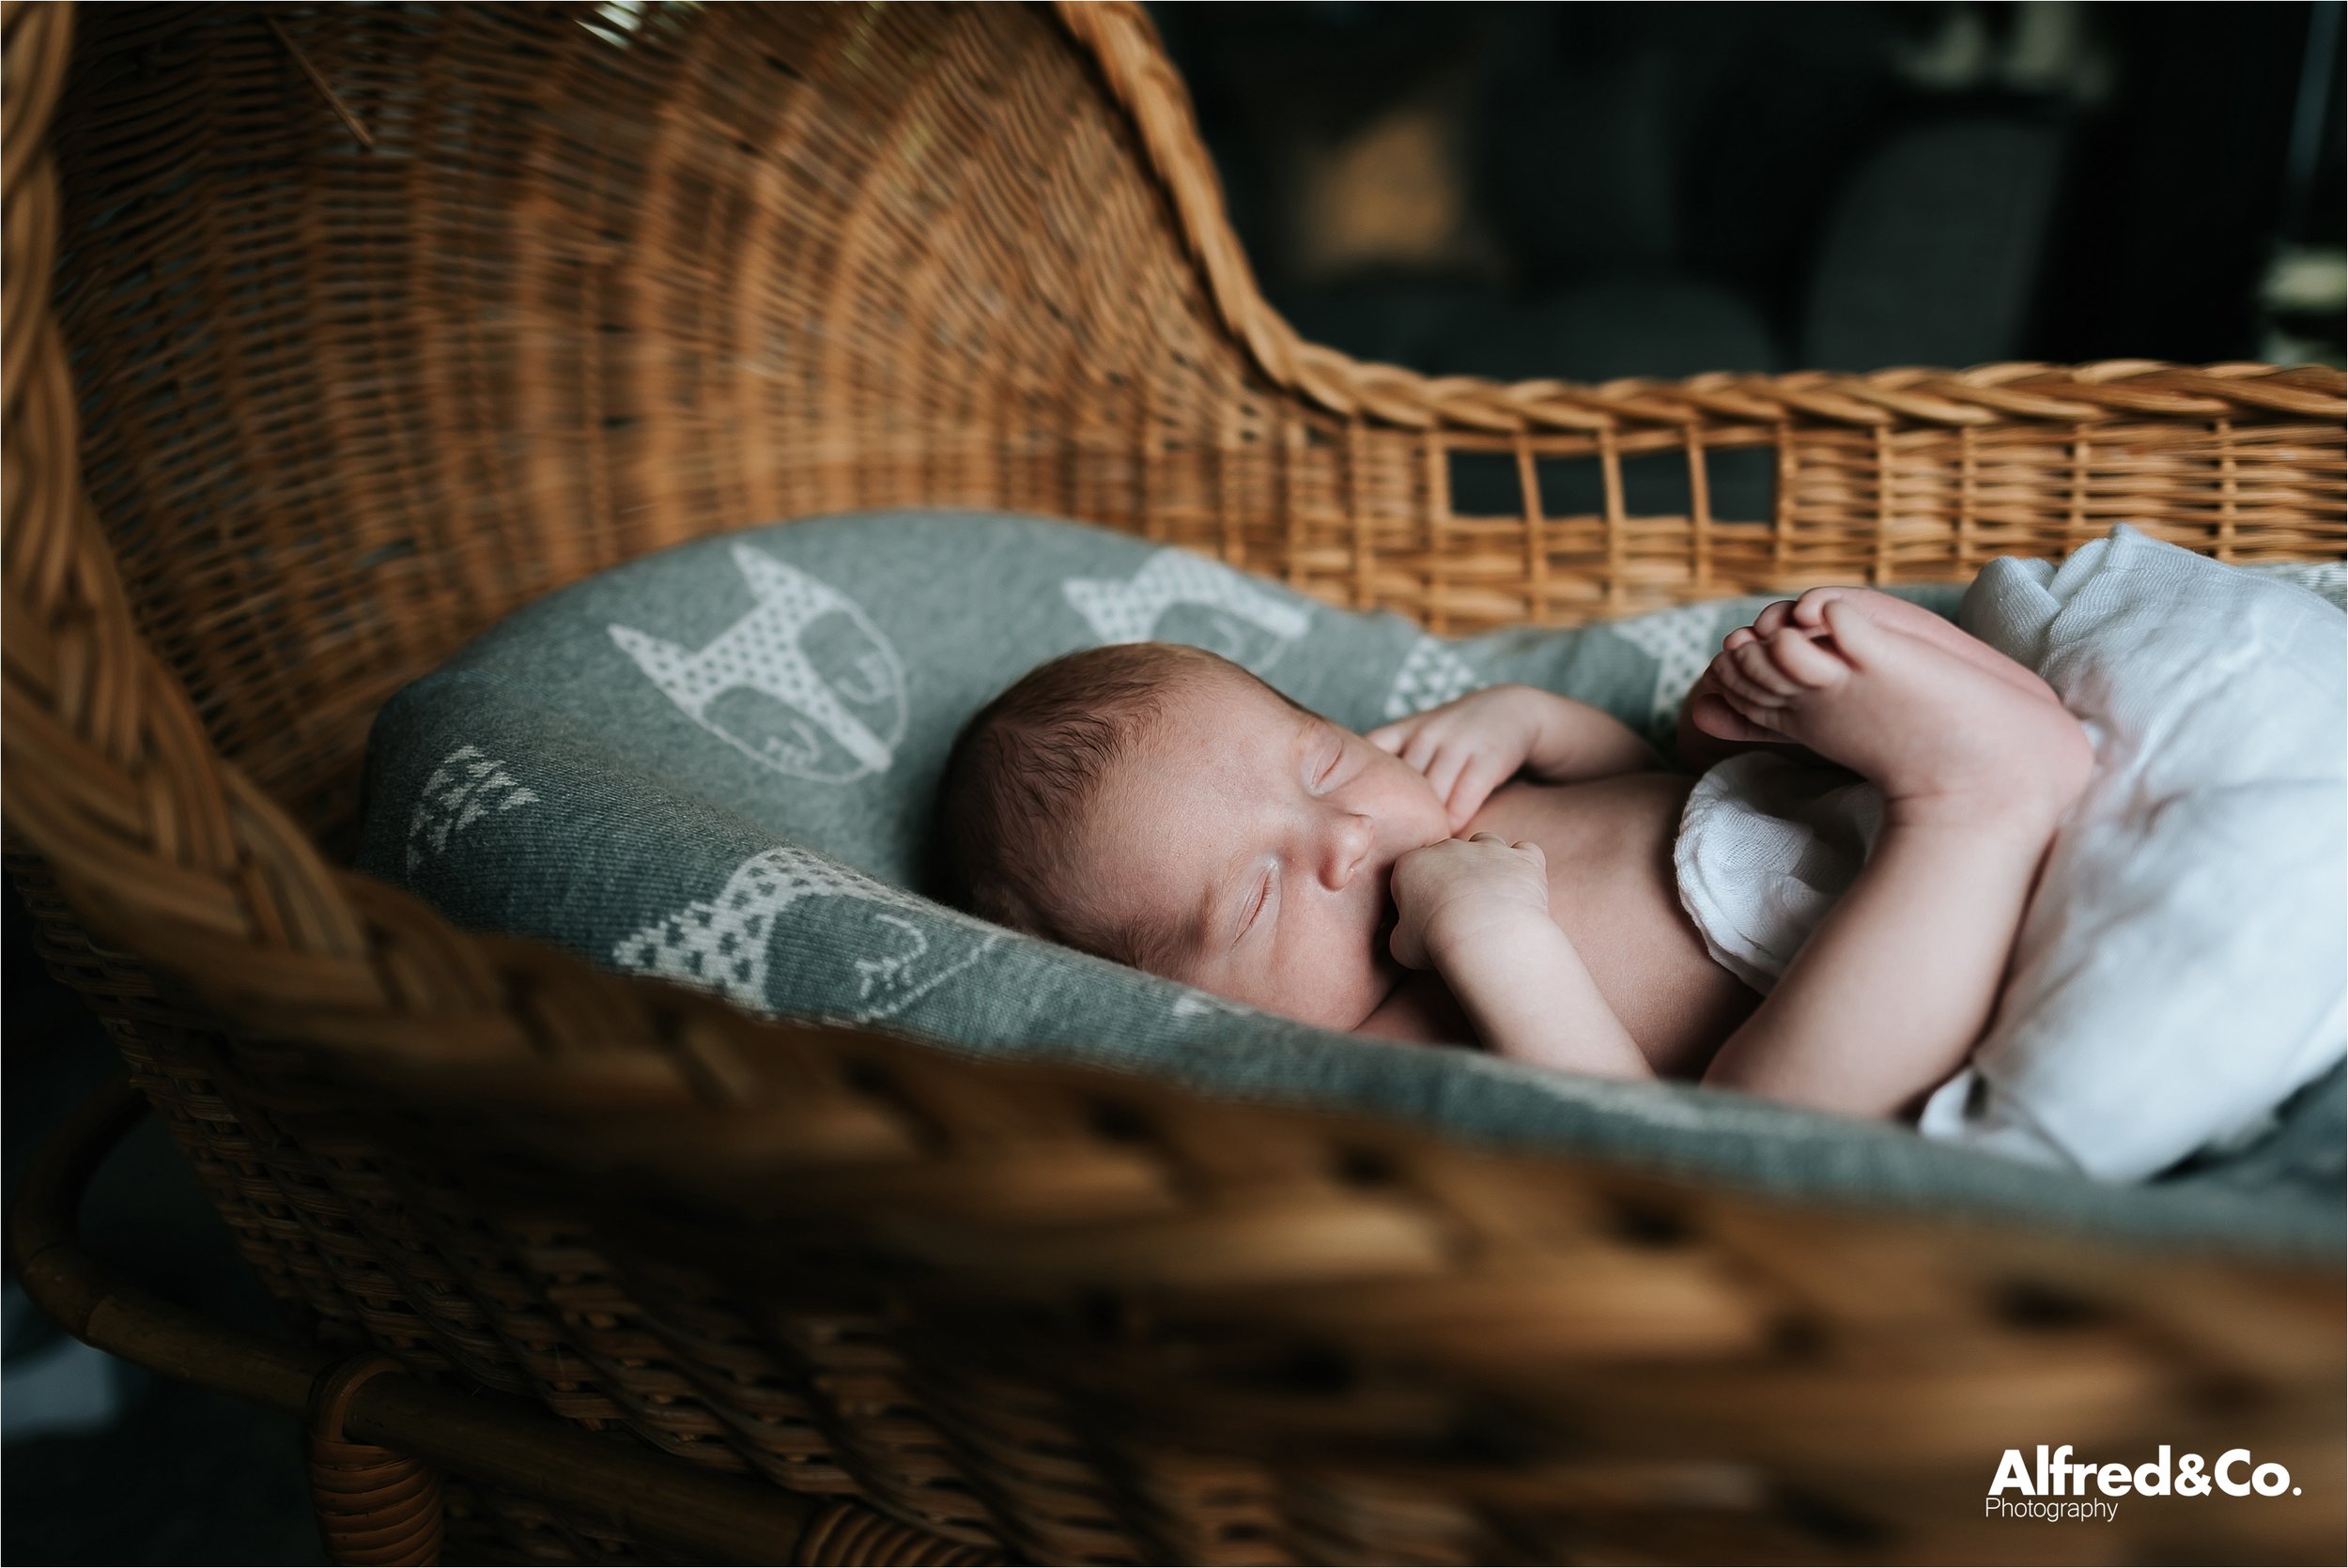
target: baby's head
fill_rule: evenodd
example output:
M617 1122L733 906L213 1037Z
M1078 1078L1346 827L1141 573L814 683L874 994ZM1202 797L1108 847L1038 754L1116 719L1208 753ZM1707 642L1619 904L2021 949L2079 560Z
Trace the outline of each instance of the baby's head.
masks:
M1135 643L1084 650L1039 666L973 717L953 746L941 789L937 839L950 899L980 916L1286 1016L1342 1030L1358 1026L1394 989L1404 973L1390 956L1390 869L1403 853L1450 837L1444 807L1422 774L1352 732L1290 701L1238 665L1186 644Z

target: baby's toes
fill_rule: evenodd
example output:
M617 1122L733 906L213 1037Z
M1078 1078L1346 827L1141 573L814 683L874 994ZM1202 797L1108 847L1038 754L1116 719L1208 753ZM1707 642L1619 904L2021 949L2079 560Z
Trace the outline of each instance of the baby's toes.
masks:
M1778 700L1773 694L1757 687L1746 677L1734 652L1724 652L1717 656L1710 667L1711 681L1724 699L1742 712L1761 706L1765 701Z
M1826 606L1833 600L1849 596L1855 591L1846 586L1831 585L1808 589L1792 605L1790 615L1796 623L1822 630L1826 624Z
M1861 607L1862 600L1848 594L1828 602L1823 610L1823 623L1832 638L1839 659L1849 668L1864 671L1889 662L1905 667L1914 640L1882 624Z
M1791 600L1781 600L1769 604L1756 616L1751 626L1752 634L1764 640L1773 638L1788 622L1792 617L1796 602Z
M1769 700L1779 704L1795 695L1802 688L1780 669L1772 653L1772 644L1756 639L1740 647L1729 655L1749 684L1766 695Z
M1849 675L1849 666L1831 646L1815 638L1811 632L1797 625L1785 627L1769 639L1768 650L1775 669L1800 687L1815 691L1834 686Z

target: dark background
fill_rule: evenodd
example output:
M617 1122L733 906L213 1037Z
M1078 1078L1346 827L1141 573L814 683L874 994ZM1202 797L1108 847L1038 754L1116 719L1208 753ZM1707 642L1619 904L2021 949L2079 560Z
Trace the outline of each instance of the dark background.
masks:
M2127 358L2342 362L2343 196L2340 3L2321 4L1150 5L1190 89L1237 228L1269 297L1308 338L1430 373L1573 378ZM11 1562L304 1562L319 1560L291 1422L154 1378L71 1345L9 1282L7 1303L0 1559ZM221 1317L267 1329L270 1312L190 1176L151 1120L100 1177L86 1216L90 1239L135 1277ZM42 972L14 890L5 899L6 1173L9 1195L39 1138L113 1068L114 1053L78 1000Z
M1237 228L1269 297L1309 338L1433 373L1599 379L1619 376L2132 358L2193 361L2340 359L2343 208L2340 4L1150 5L1188 84ZM1331 252L1309 234L1311 217L1347 208L1328 170L1355 148L1354 193L1410 185L1423 158L1396 118L1436 127L1463 238ZM2279 256L2307 246L2329 251L2329 308L2270 309L2263 286ZM1421 201L1423 232L1447 226Z

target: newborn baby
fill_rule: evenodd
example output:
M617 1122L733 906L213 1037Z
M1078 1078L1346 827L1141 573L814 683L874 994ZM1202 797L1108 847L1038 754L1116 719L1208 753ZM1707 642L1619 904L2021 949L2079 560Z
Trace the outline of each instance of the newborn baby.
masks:
M2059 820L2088 781L2093 756L2084 731L2038 676L1922 607L1863 590L1828 587L1773 606L1728 638L1680 714L1679 760L1699 770L1753 745L1805 748L1869 777L1885 796L1885 822L1865 867L1765 999L1712 958L1677 896L1673 848L1694 776L1673 769L1630 729L1593 707L1525 685L1494 686L1360 736L1298 705L1236 665L1185 645L1140 642L1085 650L1039 666L971 720L948 759L937 837L953 900L981 916L1311 1024L1430 1043L1477 1040L1500 1054L1573 1071L1695 1079L1827 1110L1909 1119L1984 1033L2029 895Z

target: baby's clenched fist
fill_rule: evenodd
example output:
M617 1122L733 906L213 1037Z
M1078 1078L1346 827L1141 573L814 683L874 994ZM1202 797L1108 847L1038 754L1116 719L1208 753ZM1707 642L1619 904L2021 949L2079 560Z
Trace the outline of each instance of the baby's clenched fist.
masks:
M1467 839L1450 838L1403 853L1394 865L1391 885L1398 920L1389 945L1395 960L1412 970L1438 967L1445 955L1500 930L1530 921L1552 925L1545 853L1530 839L1512 843L1486 830Z

